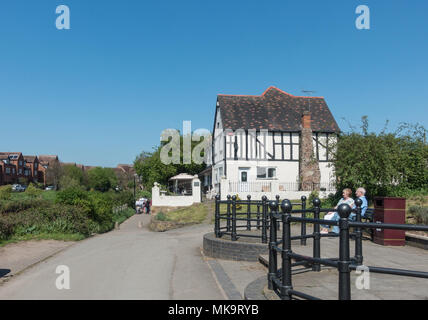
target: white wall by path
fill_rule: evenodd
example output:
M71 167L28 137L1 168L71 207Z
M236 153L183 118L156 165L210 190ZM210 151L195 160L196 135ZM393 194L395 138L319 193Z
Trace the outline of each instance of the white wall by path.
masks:
M196 176L192 181L192 196L173 196L161 195L159 185L160 184L156 183L152 189L152 206L161 207L171 207L190 206L195 203L201 203L201 183L196 174Z

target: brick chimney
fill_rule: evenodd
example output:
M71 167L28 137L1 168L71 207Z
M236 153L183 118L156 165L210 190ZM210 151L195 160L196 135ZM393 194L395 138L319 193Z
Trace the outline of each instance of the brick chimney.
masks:
M304 111L303 115L302 116L302 127L305 128L311 128L311 113L308 111Z
M300 168L299 172L301 187L301 191L310 191L314 189L319 189L321 176L320 173L319 163L314 154L313 141L312 135L311 120L311 112L305 111L302 116L300 148Z

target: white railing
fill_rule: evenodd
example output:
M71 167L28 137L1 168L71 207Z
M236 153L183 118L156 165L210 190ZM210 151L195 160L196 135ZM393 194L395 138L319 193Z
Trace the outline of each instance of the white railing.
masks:
M334 191L335 193L336 189L334 183L323 182L318 184L314 183L310 183L303 185L301 183L295 182L279 182L279 191L281 192L294 191L299 191L303 190L308 191Z
M248 192L270 192L272 191L272 187L271 182L267 181L252 181L250 182L229 182L229 193Z

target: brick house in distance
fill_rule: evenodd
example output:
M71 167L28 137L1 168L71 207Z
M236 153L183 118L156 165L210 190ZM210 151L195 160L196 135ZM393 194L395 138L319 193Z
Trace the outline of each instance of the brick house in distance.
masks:
M21 178L26 178L25 175L25 167L24 158L21 152L0 152L0 156L6 157L10 160L8 160L8 164L13 166L8 166L5 168L7 172L7 175L11 175L9 182L17 183L20 179ZM7 168L11 168L11 172L9 174L9 170L7 170Z
M39 182L44 184L45 186L47 183L47 178L46 173L49 166L52 166L56 164L59 164L59 159L57 155L39 155L38 158L39 163L38 168L38 180Z
M39 161L37 156L32 156L24 155L23 158L24 158L24 162L25 168L24 175L30 180L33 182L38 182L39 180L39 176L38 172L39 168Z
M0 154L0 184L2 185L15 183L17 179L16 176L16 166L10 162L10 160L9 155L1 153Z

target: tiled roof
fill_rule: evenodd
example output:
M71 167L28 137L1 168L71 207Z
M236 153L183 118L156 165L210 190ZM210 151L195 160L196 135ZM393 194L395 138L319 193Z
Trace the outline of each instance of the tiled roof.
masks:
M34 156L31 156L25 155L23 156L25 161L28 163L33 163L36 159L38 157Z
M264 129L282 131L301 131L301 118L304 111L310 111L312 120L312 130L316 132L339 132L340 130L323 97L304 97L294 96L274 87L270 87L260 96L219 95L217 99L221 114L224 129L230 129L234 130L241 129Z
M58 160L58 156L56 155L40 155L37 157L41 160L46 161Z
M5 156L10 156L14 155L18 156L18 157L22 155L22 153L20 152L0 152L0 155Z
M58 156L56 155L39 155L38 158L40 163L44 165L49 165L50 163L51 162L58 161Z

